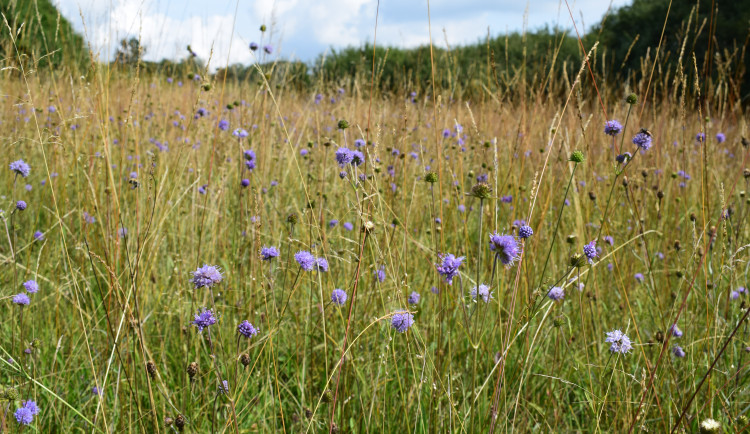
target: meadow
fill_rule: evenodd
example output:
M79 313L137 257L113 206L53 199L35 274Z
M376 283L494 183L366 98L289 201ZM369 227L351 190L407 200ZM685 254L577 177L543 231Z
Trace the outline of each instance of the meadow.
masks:
M748 332L748 138L746 108L728 91L731 71L707 78L687 56L669 71L646 61L646 78L616 87L594 82L585 58L596 63L597 51L577 59L573 75L532 81L516 73L512 93L488 91L470 99L452 87L415 87L385 94L358 77L318 83L311 92L285 83L283 70L232 82L199 70L180 76L98 66L83 75L36 71L20 62L0 77L0 133L5 167L0 171L3 233L0 248L3 316L0 325L0 432L641 432L739 432L748 428L750 343Z

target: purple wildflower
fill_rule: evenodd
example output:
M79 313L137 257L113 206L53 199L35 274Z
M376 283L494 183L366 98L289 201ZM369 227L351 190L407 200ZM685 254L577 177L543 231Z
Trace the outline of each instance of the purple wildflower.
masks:
M670 331L673 336L677 338L678 338L683 336L683 332L678 328L677 324L673 324L670 328Z
M549 291L547 295L550 299L554 301L558 301L563 299L565 295L564 290L562 287L554 286Z
M529 226L524 224L519 228L518 233L519 238L524 239L531 237L534 234L533 229Z
M343 306L347 300L347 296L346 292L341 289L336 288L338 289L334 289L331 295L331 302L336 305L339 306Z
M593 263L593 261L598 255L596 248L596 240L594 240L587 244L583 247L583 251L584 255L588 258L589 263Z
M267 261L269 261L279 256L279 252L277 248L273 246L267 247L268 246L263 246L260 253L261 255L262 260Z
M204 329L216 323L216 319L212 311L213 310L203 308L200 312L194 315L194 320L192 324L198 327L200 333Z
M393 316L391 322L392 327L400 333L404 333L413 325L414 321L413 316L411 313L404 311L397 311Z
M240 334L246 338L250 338L256 335L258 331L251 323L245 320L238 325L237 329Z
M672 349L672 353L678 358L684 358L686 355L685 351L679 346L680 345L675 344Z
M415 291L413 291L409 296L407 300L409 304L415 305L419 303L421 297L419 293Z
M492 295L489 289L490 289L488 285L481 284L476 286L470 290L470 296L474 302L479 298L487 304L492 297Z
M30 173L30 166L22 160L20 159L9 164L10 170L23 177L28 177Z
M300 266L303 270L308 271L312 271L316 264L316 260L314 256L310 252L304 251L298 251L294 256L295 260Z
M633 137L632 142L634 144L645 151L649 150L652 145L652 139L651 135L643 132L639 132Z
M386 278L385 266L383 265L382 265L376 269L373 274L374 274L377 279L380 283L384 282Z
M618 329L606 333L607 337L605 342L611 343L610 351L614 353L626 354L632 349L632 345L630 339L623 333Z
M622 125L616 120L611 120L606 122L605 121L604 132L606 135L615 136L619 134L622 130Z
M458 269L465 257L456 257L452 254L443 254L439 256L440 264L435 264L437 269L438 273L444 277L446 283L451 284L454 277L459 275Z
M39 288L39 287L36 281L32 280L29 280L25 282L24 281L23 286L28 293L33 294L38 292Z
M337 163L342 167L352 162L353 156L352 151L345 147L341 147L336 151L335 156Z
M194 276L191 280L196 290L202 287L212 287L222 281L223 277L218 266L204 264L204 266L199 268L191 274Z
M508 266L512 265L519 256L520 251L519 250L516 238L511 235L501 235L496 232L491 234L490 235L490 250L496 252L497 256L504 265Z
M329 270L329 266L327 260L323 257L319 257L315 259L315 269L320 272L326 272Z
M20 306L25 306L29 305L30 301L29 296L24 293L20 293L13 296L12 301L16 304Z

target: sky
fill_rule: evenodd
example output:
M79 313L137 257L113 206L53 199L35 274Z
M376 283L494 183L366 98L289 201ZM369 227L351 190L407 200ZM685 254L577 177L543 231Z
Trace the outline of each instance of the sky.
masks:
M252 42L274 47L272 56L309 62L330 50L371 43L375 38L375 24L377 15L377 45L412 47L429 44L427 0L381 0L378 12L378 0L83 0L52 0L77 31L84 35L102 60L110 60L120 39L140 36L146 49L145 60L178 59L186 57L188 43L203 61L210 59L211 70L233 63L249 64L257 60L247 46ZM488 34L494 36L527 28L533 30L545 25L558 26L572 31L573 25L564 0L430 0L433 45L444 47L462 45L484 40ZM628 4L631 0L567 0L579 31L584 32L599 23L610 6L614 8ZM265 24L268 30L263 36L259 30L261 24Z

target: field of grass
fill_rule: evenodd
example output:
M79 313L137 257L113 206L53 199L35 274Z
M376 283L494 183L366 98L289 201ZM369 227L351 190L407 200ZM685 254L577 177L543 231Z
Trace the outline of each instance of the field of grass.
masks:
M221 78L148 76L97 69L84 77L26 70L5 71L0 81L0 130L5 168L0 173L2 200L0 364L1 432L572 432L681 431L739 432L747 427L750 337L748 333L748 172L747 116L721 79L704 82L701 74L662 71L632 89L595 89L584 66L579 75L540 89L465 101L447 89L372 95L369 82L344 81L305 92L285 88L283 75L270 82L223 82ZM619 120L620 130L604 129L607 120Z

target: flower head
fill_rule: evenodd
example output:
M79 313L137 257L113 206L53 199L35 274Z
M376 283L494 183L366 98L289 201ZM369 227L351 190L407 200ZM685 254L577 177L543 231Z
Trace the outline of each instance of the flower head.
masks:
M458 269L465 257L456 257L452 254L443 254L439 256L440 264L435 264L437 270L440 275L444 277L446 283L451 284L454 277L459 275Z
M34 239L38 241L40 241L44 240L44 234L40 231L35 231L33 235Z
M496 252L496 254L502 263L507 266L512 265L518 257L520 252L516 239L516 238L511 235L501 235L496 232L491 234L490 235L490 250Z
M606 333L607 337L605 342L611 343L610 351L614 353L626 354L632 349L632 345L630 339L623 333L618 329Z
M27 203L25 201L21 200L18 200L16 204L16 209L20 211L24 211L27 207Z
M39 291L39 287L36 281L32 280L29 280L25 282L24 281L23 286L27 292L33 294Z
M672 349L672 352L676 357L681 358L685 357L686 355L685 351L679 346L680 345L675 344Z
M29 176L30 172L30 166L22 160L20 159L10 163L9 167L11 171L17 173L15 174L20 175L25 178Z
M400 333L404 333L413 325L414 321L413 316L411 313L404 311L397 311L393 316L391 320L391 326L395 329Z
M12 301L16 304L20 306L24 306L29 305L30 301L29 296L24 293L20 293L13 296Z
M519 228L518 233L519 238L524 239L529 238L534 234L533 229L529 226L525 224Z
M222 281L223 276L217 266L204 264L204 266L199 268L191 274L194 276L191 280L196 290L202 287L212 287Z
M604 132L604 133L613 137L619 134L622 130L622 125L616 120L611 120L606 122L605 121Z
M383 265L382 265L376 269L373 274L374 274L377 279L380 283L384 282L386 278L385 266Z
M14 413L17 423L24 425L30 425L33 421L33 415L29 409L25 407L19 407Z
M353 155L351 150L345 147L341 147L336 151L335 156L337 163L342 167L346 165L352 163Z
M645 151L649 150L652 144L652 139L651 135L644 132L639 132L633 137L632 142L634 144Z
M419 293L415 291L413 291L409 296L407 300L409 304L415 305L419 303L421 297Z
M329 270L329 266L327 260L323 257L317 257L315 260L315 269L318 271L322 272L326 272Z
M237 329L240 334L246 338L250 338L256 335L258 331L251 323L245 320L238 325Z
M563 299L565 295L564 291L565 290L561 287L556 286L551 288L547 294L547 295L550 299L554 301L558 301Z
M336 305L339 306L343 306L345 303L347 299L347 295L345 291L337 288L338 289L334 289L331 295L331 302Z
M476 286L470 290L470 296L474 302L479 298L487 304L492 297L492 295L488 285L481 284Z
M273 246L267 247L268 246L263 246L260 253L261 255L262 260L267 261L269 261L279 256L279 252L277 248Z
M683 332L678 328L677 324L673 324L669 329L673 336L678 338L683 336Z
M635 280L639 283L642 283L644 280L644 275L641 273L636 273L634 276Z
M314 256L310 252L304 251L298 251L294 256L295 260L300 266L303 270L308 271L312 271L316 264L316 260Z
M598 255L596 248L596 240L594 240L587 244L583 247L583 252L587 259L588 258L588 263L593 263L593 261Z
M203 308L200 312L194 315L194 321L191 323L199 328L199 332L208 327L216 323L216 319L212 310Z

